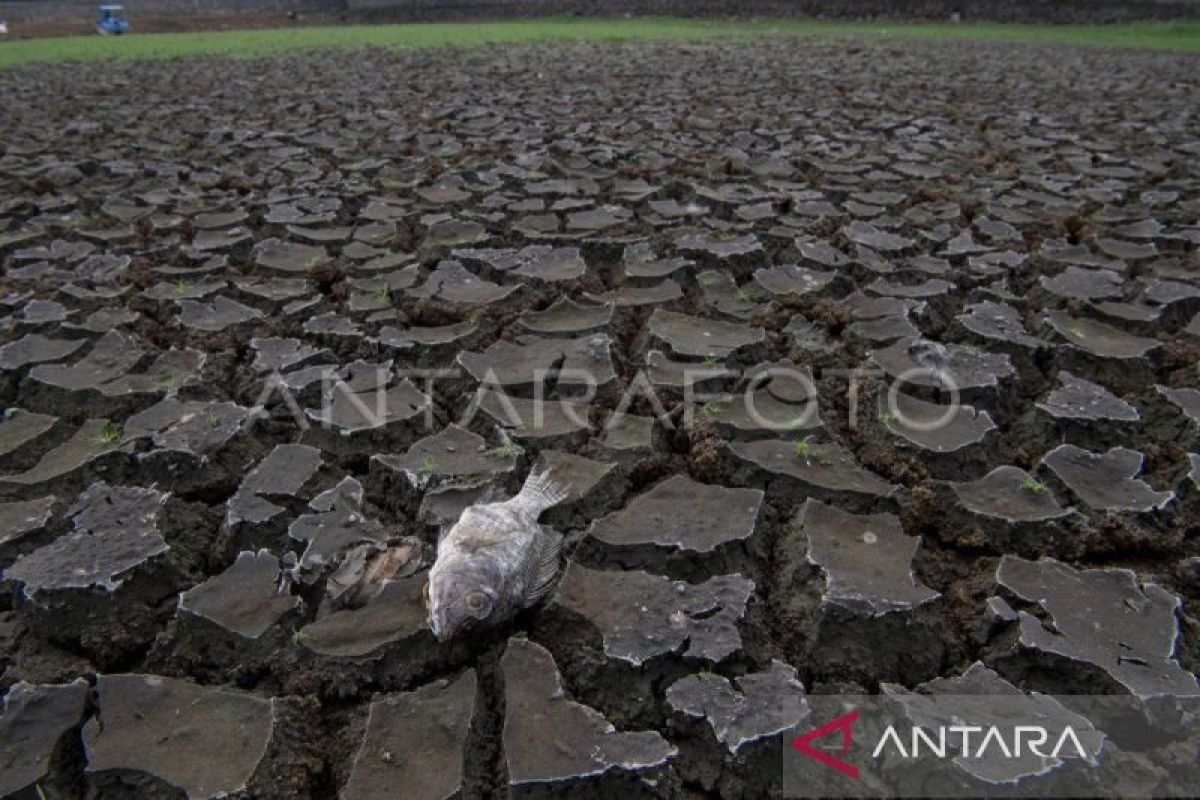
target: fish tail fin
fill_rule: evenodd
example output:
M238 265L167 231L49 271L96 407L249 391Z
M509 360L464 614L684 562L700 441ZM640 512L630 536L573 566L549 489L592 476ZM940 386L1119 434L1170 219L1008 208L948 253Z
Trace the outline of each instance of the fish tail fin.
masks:
M546 510L560 503L569 496L569 488L551 478L550 470L546 470L539 473L530 473L518 495L512 499L523 509L527 511L535 518Z

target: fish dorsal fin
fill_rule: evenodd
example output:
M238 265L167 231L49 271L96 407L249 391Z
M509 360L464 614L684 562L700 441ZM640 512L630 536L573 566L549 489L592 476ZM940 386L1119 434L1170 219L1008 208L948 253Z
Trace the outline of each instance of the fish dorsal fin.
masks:
M552 479L549 470L538 473L530 473L519 493L508 502L520 513L527 514L535 519L544 511L560 503L569 496L568 488Z
M559 569L560 553L563 537L558 533L547 528L542 528L534 543L536 551L531 559L531 569L527 579L524 606L529 607L543 599L554 588Z

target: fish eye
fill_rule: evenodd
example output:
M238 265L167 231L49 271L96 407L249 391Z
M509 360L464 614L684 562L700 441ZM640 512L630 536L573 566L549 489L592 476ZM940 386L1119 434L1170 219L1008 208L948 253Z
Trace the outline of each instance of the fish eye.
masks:
M464 604L467 610L474 616L481 619L489 613L491 604L490 600L484 592L474 591L467 594L464 599Z

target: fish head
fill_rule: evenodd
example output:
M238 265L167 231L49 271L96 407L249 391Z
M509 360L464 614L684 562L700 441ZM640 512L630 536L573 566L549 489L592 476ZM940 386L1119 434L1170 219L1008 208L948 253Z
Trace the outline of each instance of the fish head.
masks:
M501 574L490 561L485 559L454 560L431 571L426 591L431 629L437 639L444 642L463 632L484 625L500 604Z

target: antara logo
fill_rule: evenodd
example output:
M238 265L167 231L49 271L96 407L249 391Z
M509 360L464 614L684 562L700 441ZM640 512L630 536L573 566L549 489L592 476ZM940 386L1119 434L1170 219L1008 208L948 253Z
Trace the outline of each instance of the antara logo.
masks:
M998 726L954 725L931 728L912 726L906 741L893 725L888 725L872 751L873 759L892 751L904 760L923 757L980 759L988 755L1000 755L1006 758L1019 758L1026 753L1043 758L1076 757L1085 760L1089 758L1075 731L1069 725L1055 736L1043 726L1015 726L1007 732ZM818 727L797 736L791 742L792 748L810 758L854 779L859 779L859 768L844 759L853 746L853 726L860 716L859 709L854 709ZM815 747L813 741L840 732L841 743L839 756Z

